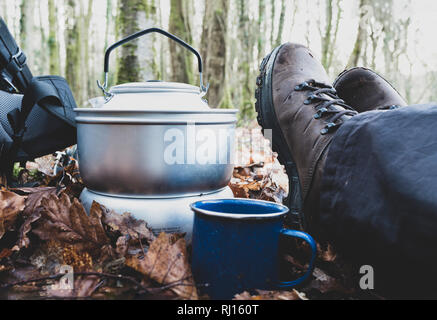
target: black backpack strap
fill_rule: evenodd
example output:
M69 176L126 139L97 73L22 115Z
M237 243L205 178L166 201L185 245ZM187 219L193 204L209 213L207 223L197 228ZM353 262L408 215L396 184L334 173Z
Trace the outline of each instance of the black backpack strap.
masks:
M27 59L25 55L18 46L3 19L0 17L0 88L5 91L16 93L17 92L24 93L31 81L33 77L31 72L27 65Z
M21 110L15 109L7 114L8 120L13 130L12 141L13 141L10 150L2 152L2 156L0 165L3 171L9 179L11 177L15 160L18 152L22 146L23 138L26 128L25 124L28 116L36 104L40 105L47 103L54 105L62 105L61 99L52 85L33 79L30 83L25 92L22 101Z
M76 122L75 120L76 114L74 110L77 106L74 98L70 88L67 82L63 77L59 76L47 75L49 76L39 76L35 77L38 81L46 83L53 87L56 92L62 103L61 105L45 105L41 106L46 109L45 110L71 126L76 128Z

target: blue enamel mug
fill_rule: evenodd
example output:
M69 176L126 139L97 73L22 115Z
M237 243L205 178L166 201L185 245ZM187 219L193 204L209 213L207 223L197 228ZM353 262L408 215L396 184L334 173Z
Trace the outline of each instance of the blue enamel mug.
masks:
M192 241L192 270L196 283L201 284L201 292L216 300L227 299L232 299L234 295L249 290L257 289L266 290L274 290L293 287L305 281L312 272L317 250L315 241L311 236L303 232L283 228L283 218L289 212L288 208L282 205L264 201L244 199L227 199L223 200L210 200L193 203L191 207L195 214ZM288 282L279 282L279 240L281 234L290 237L299 238L309 243L312 250L312 255L307 272L299 279Z

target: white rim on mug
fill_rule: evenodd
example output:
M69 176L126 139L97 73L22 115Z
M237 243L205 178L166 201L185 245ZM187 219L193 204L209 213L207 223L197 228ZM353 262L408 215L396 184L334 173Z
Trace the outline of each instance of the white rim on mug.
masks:
M272 218L276 218L287 214L289 211L288 207L281 204L266 201L262 200L246 199L234 198L236 199L228 199L206 200L196 202L190 205L190 207L196 214L200 214L213 217L218 217L230 219L245 220L258 220ZM220 212L198 208L197 205L200 204L216 204L222 202L234 202L232 201L245 202L255 204L262 204L267 205L272 207L276 207L276 211L281 211L279 212L268 213L262 214L249 214L224 212Z

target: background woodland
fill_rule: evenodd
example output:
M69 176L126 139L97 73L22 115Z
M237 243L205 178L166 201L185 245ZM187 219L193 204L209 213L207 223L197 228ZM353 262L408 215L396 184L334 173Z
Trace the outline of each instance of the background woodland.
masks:
M240 109L240 125L253 122L255 80L260 62L273 48L286 41L300 42L310 47L322 62L333 80L345 67L364 66L374 69L390 81L411 104L437 100L437 53L435 46L427 37L433 22L426 18L437 11L435 0L313 0L309 1L287 0L217 0L213 1L183 0L0 0L0 12L28 57L29 65L34 74L58 74L66 77L74 92L78 104L83 105L90 98L101 94L96 84L96 79L102 79L104 50L113 42L142 29L155 26L168 30L199 49L204 59L206 79L210 84L208 99L212 107ZM156 79L191 83L198 85L197 63L193 55L156 33L118 49L111 59L110 84Z

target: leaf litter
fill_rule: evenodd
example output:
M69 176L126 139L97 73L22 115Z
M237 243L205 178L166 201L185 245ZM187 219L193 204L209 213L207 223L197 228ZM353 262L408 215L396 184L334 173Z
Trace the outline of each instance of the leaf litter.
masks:
M189 255L191 247L185 242L184 235L162 233L156 237L147 225L147 221L137 220L130 213L114 212L94 202L88 215L78 198L84 187L80 174L77 161L73 160L56 175L52 175L54 156L47 156L36 160L20 170L14 188L7 188L4 178L0 179L0 278L0 298L5 299L90 299L193 299L206 298L199 295L198 289L202 284L196 284L191 271ZM233 177L229 185L236 197L265 200L280 203L288 196L288 178L275 153L270 150L269 142L262 136L260 128L254 130L236 129L237 143L236 162ZM318 263L310 280L302 286L286 291L266 291L244 292L235 296L235 300L297 300L320 299L360 299L362 294L350 283L357 283L347 270L349 265L329 246L319 247ZM287 276L298 277L305 272L309 254L307 246L294 242L283 250L284 257L281 266ZM61 267L67 265L74 269L74 289L59 288Z

